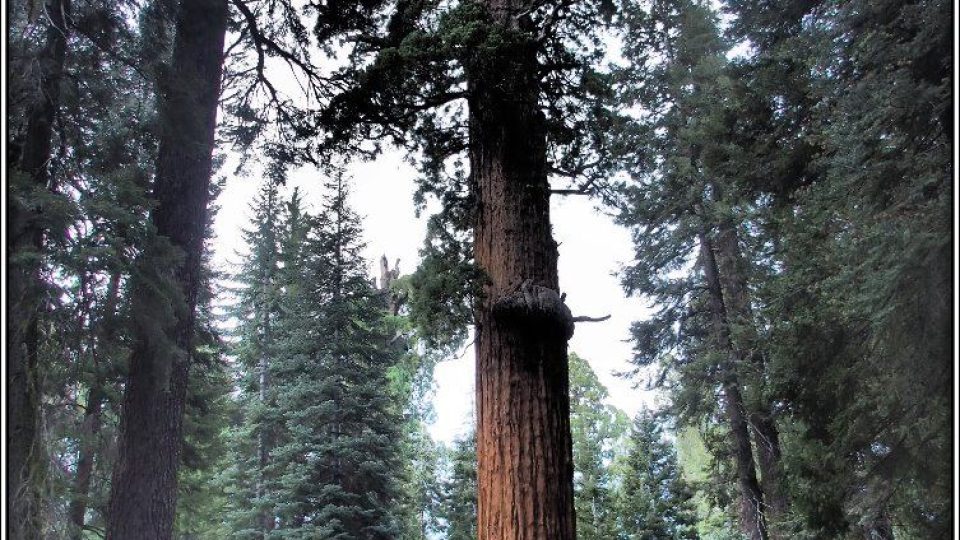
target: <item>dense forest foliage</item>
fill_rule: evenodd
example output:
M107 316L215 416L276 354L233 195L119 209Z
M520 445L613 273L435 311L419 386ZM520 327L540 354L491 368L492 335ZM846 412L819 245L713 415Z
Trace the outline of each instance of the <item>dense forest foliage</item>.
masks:
M949 539L953 531L954 170L953 5L945 0L329 0L12 0L6 7L6 525L10 539L536 539ZM552 198L587 196L631 234L634 250L619 272L625 294L651 303L651 316L631 326L632 369L620 376L663 395L664 407L630 416L615 407L592 367L566 346L577 326L604 320L572 313L561 290L550 218ZM384 257L372 277L348 168L390 149L417 165L415 208L431 213L418 267L405 276ZM476 352L476 415L463 436L451 442L430 438L435 366L467 346ZM211 264L217 195L227 180L258 183L238 266L225 269ZM323 203L310 205L286 178L304 168L313 173Z

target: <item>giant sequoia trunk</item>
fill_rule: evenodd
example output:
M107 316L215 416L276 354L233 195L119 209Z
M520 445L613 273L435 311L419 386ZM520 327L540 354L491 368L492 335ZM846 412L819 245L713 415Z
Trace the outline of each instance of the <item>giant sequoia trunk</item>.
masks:
M118 460L114 471L106 537L110 539L171 539L176 504L177 474L182 440L182 423L195 321L195 308L201 281L203 239L206 225L216 118L223 62L223 49L228 14L226 0L183 0L179 7L172 64L169 74L161 82L159 103L161 132L154 192L156 204L151 217L159 238L143 257L130 289L136 334L122 404ZM159 258L172 245L177 256Z
M51 188L49 181L48 163L51 157L53 124L59 105L60 86L66 54L68 32L66 24L69 0L48 0L45 5L48 22L44 45L38 54L37 63L39 79L36 99L27 112L27 127L15 173L19 178L10 182L17 187L8 199L7 232L8 277L7 288L7 439L7 509L9 537L15 539L41 538L39 487L43 482L44 459L40 431L38 352L40 335L38 319L42 300L43 285L40 273L40 260L45 229L41 221L44 209L26 204L22 197Z
M557 293L557 246L551 234L544 120L538 104L537 62L533 43L504 47L476 59L468 68L469 87L471 180L476 207L474 238L476 262L489 279L476 312L476 378L478 476L478 535L480 539L524 539L569 540L575 537L572 474L572 448L569 423L567 344L573 325ZM494 19L511 36L521 36L507 2L488 0L487 6Z
M716 242L716 263L723 294L724 304L728 325L732 326L731 341L737 356L744 364L744 370L749 370L749 380L753 386L750 398L744 401L756 449L766 512L773 539L782 537L776 531L775 524L784 517L788 506L786 493L782 485L781 454L778 429L772 416L772 405L765 395L764 386L766 375L766 356L763 350L756 330L748 287L746 263L742 255L734 224L728 220L724 220L719 224Z
M743 403L737 371L737 365L742 363L733 347L722 287L718 272L717 262L712 243L704 232L699 237L701 252L701 260L708 293L711 316L712 332L716 346L725 359L720 373L724 395L724 412L727 417L733 444L734 462L740 496L740 530L752 540L766 540L768 536L764 510L764 499L757 477L747 420L747 413Z

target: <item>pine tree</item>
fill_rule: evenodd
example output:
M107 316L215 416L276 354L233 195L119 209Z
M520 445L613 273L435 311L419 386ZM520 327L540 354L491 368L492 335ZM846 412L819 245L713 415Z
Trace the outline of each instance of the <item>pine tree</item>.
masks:
M617 514L621 529L618 537L631 540L676 539L698 539L695 527L696 517L691 502L692 493L681 476L677 462L676 453L670 443L664 440L662 427L656 418L649 414L640 413L634 420L630 436L630 447L623 469L623 483L617 497Z
M61 79L63 75L69 30L66 24L70 3L62 0L52 0L44 4L46 16L43 46L37 55L39 90L31 99L25 115L25 133L7 159L12 161L12 192L7 209L7 252L10 259L9 309L7 315L7 358L9 369L6 384L10 421L5 443L9 453L7 463L7 512L11 519L10 536L16 540L39 537L41 533L41 487L44 483L45 454L40 431L40 377L38 371L39 321L44 285L40 270L47 224L43 223L44 194L49 198L51 187L48 164L52 157L53 127L60 105Z
M441 514L445 524L444 530L447 540L474 540L477 536L477 463L475 435L472 434L454 441L449 460L449 476L444 483L444 495Z
M660 383L675 385L674 409L685 422L723 419L730 437L725 449L732 461L741 500L739 511L742 531L754 540L768 538L768 515L784 510L779 497L765 498L764 485L779 494L779 440L765 384L765 357L758 338L749 295L749 271L738 235L749 199L743 199L735 172L742 154L736 125L742 99L725 56L715 14L701 2L657 3L647 6L636 4L625 12L625 25L631 44L625 52L631 63L618 74L624 98L651 111L626 128L623 135L634 144L626 145L622 158L635 178L623 188L625 209L620 221L635 228L637 262L623 277L627 291L650 295L663 307L652 319L635 324L633 331L639 365L662 364Z
M280 186L273 179L267 179L249 208L252 212L251 228L244 230L244 242L249 251L233 279L237 287L233 316L238 319L235 373L239 386L238 404L243 421L233 429L231 438L233 445L233 468L226 481L227 487L234 495L233 503L237 511L229 517L235 535L262 537L273 528L275 518L269 503L267 471L275 436L279 431L278 419L270 414L276 399L271 380L271 366L278 353L278 326L282 325L280 308L285 288L288 284L281 280L288 275L281 263L296 265L298 261L286 251L293 244L290 215L300 213L299 195L295 192L286 207L281 199Z
M272 473L278 523L273 535L309 538L337 538L342 537L391 538L397 534L401 432L400 412L396 398L389 392L388 369L398 362L401 351L394 346L384 323L386 304L365 275L365 262L361 256L359 220L346 205L346 189L340 177L327 185L330 193L322 212L312 220L303 239L300 266L294 270L299 287L296 295L286 297L281 309L286 310L278 356L270 367L276 395L276 413L283 423L283 433L273 451L268 469Z
M173 55L169 77L162 79L159 106L161 131L153 193L156 205L150 216L158 237L141 258L131 295L135 306L135 339L123 399L120 428L119 458L113 473L107 531L107 538L170 538L176 504L177 469L179 465L184 407L193 348L196 314L213 160L214 136L223 62L223 50L228 14L225 0L187 0L179 6Z
M575 502L577 518L577 537L586 540L599 540L615 538L617 527L614 503L614 478L611 469L618 440L626 431L627 418L624 413L604 403L608 397L608 393L586 361L571 352L570 358L571 426L573 449Z
M760 161L776 164L754 185L771 203L763 207L776 262L763 291L767 319L772 321L773 362L783 379L775 382L797 413L793 446L785 455L799 485L823 487L794 491L805 526L815 534L834 535L849 530L888 530L890 517L918 528L918 536L942 536L949 510L937 503L945 498L945 486L931 479L944 477L932 471L946 464L945 418L931 411L946 410L945 380L948 315L940 293L946 286L948 251L947 200L953 195L948 170L952 105L946 94L950 55L947 2L873 3L852 1L836 8L821 2L783 2L775 8L750 2L731 2L736 37L752 41L755 53L743 62L743 76L754 91L776 107L767 115L755 153Z

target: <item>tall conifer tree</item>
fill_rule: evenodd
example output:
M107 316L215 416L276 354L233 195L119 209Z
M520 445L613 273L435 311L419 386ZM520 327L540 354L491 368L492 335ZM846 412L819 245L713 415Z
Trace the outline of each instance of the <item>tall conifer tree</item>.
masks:
M219 99L228 13L226 0L184 0L178 8L173 56L169 70L159 83L160 139L153 193L156 204L150 216L158 237L141 258L131 295L135 309L135 340L125 387L121 416L119 456L113 475L107 533L108 538L166 539L171 537L176 506L177 474L181 452L184 405L193 350L197 300L201 284L203 245L207 224L207 207L210 196L217 108Z
M340 177L326 185L330 193L320 214L312 218L304 240L299 265L295 270L299 294L285 297L283 309L287 312L281 332L280 352L270 368L276 393L275 413L283 423L283 435L274 450L270 467L276 476L274 485L278 523L275 534L307 538L393 538L398 532L401 408L389 389L387 374L402 354L385 326L385 301L367 278L358 218L347 206L345 185Z
M444 497L441 514L445 524L444 530L447 540L474 540L477 536L477 521L476 446L474 433L470 433L465 437L455 440L449 455L449 477L444 483Z
M678 540L698 538L694 525L696 519L691 502L692 493L681 476L675 452L670 443L663 439L662 427L652 415L640 413L634 420L630 434L630 444L622 472L623 482L618 493L617 516L620 527L617 537L627 540L666 539Z
M601 540L615 538L617 526L614 503L614 477L611 470L619 440L625 433L628 421L625 414L605 403L609 396L607 391L587 362L574 353L570 353L571 426L574 466L575 507L577 516L577 537L583 540Z

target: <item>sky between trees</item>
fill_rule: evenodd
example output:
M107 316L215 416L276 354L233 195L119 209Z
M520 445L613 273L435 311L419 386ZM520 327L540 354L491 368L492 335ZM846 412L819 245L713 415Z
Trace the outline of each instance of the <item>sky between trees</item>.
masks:
M616 274L632 255L628 230L614 224L599 205L584 197L557 197L552 203L554 234L560 245L559 267L561 286L568 294L568 302L575 312L599 315L612 314L611 319L600 323L579 325L569 347L589 363L610 393L610 403L631 415L645 408L656 407L658 391L648 389L642 380L632 381L614 374L630 368L631 345L628 340L631 322L647 317L649 301L626 296ZM388 151L371 162L351 164L347 170L353 178L350 202L364 219L365 256L370 262L371 277L375 277L379 256L386 254L392 266L399 257L402 273L412 272L418 263L425 232L425 216L417 218L412 203L415 171L404 161L402 151ZM461 349L462 354L445 360L436 367L436 421L431 428L431 436L449 443L473 423L474 381L474 351L471 345ZM239 231L249 223L250 211L247 207L261 185L256 174L247 177L233 176L229 161L220 171L226 175L226 184L216 203L222 208L214 224L214 262L224 270L235 266L245 248ZM320 204L324 187L318 182L319 174L308 167L289 175L288 187L299 187L308 204Z

